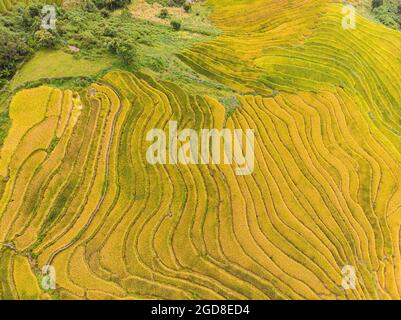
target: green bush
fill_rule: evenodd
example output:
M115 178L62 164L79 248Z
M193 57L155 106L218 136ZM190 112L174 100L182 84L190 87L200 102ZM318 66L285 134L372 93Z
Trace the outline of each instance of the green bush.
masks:
M169 0L169 6L182 7L186 2L186 0Z
M110 11L107 11L109 10L103 8L100 12L103 18L109 18L110 16Z
M181 28L181 22L174 20L172 21L170 22L172 23L170 23L172 27L175 31L179 31Z
M383 0L372 0L372 9L378 8L379 7L383 5Z
M77 35L76 39L79 40L80 44L81 47L89 49L95 47L98 43L98 41L96 37L89 31L83 31Z
M161 10L158 17L162 19L164 19L168 18L169 14L167 9L164 8L162 9Z
M120 9L126 6L131 3L131 0L94 0L94 4L95 4L97 8L101 9L105 8L112 11L118 9Z
M43 48L54 48L57 44L58 40L56 36L51 32L47 30L41 29L43 30L39 30L34 33L34 39L37 46Z
M188 13L190 12L192 8L191 4L187 3L186 2L183 6L183 9L186 10L184 11Z
M129 39L120 39L112 38L108 43L107 45L110 52L120 57L125 64L133 66L136 65L137 59L138 58L137 49L135 43L133 42Z
M95 12L97 9L97 7L95 3L90 0L84 0L86 1L82 2L82 6L83 10L90 12Z
M104 29L103 34L104 36L109 37L116 37L118 33L117 34L117 30L113 27L109 26L106 26Z

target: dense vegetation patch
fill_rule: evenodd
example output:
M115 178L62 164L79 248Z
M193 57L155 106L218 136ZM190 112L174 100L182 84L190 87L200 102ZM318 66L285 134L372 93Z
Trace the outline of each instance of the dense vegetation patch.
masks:
M0 79L1 101L8 101L11 91L22 85L30 87L45 83L65 88L66 84L78 88L96 80L93 76L101 76L112 67L132 71L143 70L163 79L175 81L202 90L211 90L222 89L222 86L198 75L195 71L184 64L176 55L196 42L206 41L219 33L211 24L206 23L209 12L207 6L202 6L198 3L191 14L187 13L184 21L173 19L163 24L133 16L132 8L128 6L131 0L85 0L68 7L56 6L56 29L43 29L41 25L45 13L42 13L43 4L33 3L29 5L17 4L4 16L0 16ZM0 144L8 128L7 103L2 103L0 114ZM66 69L68 65L77 65L62 76L60 71ZM184 6L185 2L176 2L165 5ZM24 67L28 66L27 61L32 62L24 73ZM44 61L43 69L37 65ZM81 73L91 69L83 77ZM14 76L20 68L19 76ZM27 76L27 71L33 75ZM78 63L73 63L74 58ZM11 82L11 86L5 86Z
M401 29L401 2L398 0L372 0L372 11L376 19L388 27L395 29Z
M56 30L46 30L40 27L44 15L40 4L32 4L28 6L17 6L6 16L0 17L0 87L4 86L7 80L12 78L21 62L30 57L33 53L42 49L61 49L67 51L74 50L75 56L92 59L111 54L116 56L120 59L122 68L130 70L137 70L141 68L148 68L156 72L167 70L176 53L183 48L188 47L194 42L206 40L209 36L196 34L196 37L187 34L179 35L175 32L181 29L180 21L174 21L169 25L162 25L134 18L129 11L125 9L113 13L115 9L124 8L131 1L127 0L115 0L111 1L99 0L86 0L80 4L67 10L56 6Z

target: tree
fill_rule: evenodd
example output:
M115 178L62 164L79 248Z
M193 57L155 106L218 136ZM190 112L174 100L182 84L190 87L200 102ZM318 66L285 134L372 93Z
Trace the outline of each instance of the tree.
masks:
M38 30L42 20L41 15L42 6L38 4L33 4L25 8L20 8L21 12L20 10L21 22L23 27L28 30Z
M30 47L26 44L26 40L19 34L12 32L5 28L0 28L0 79L7 79L12 77L16 70L17 64L25 59L32 51Z
M86 0L81 3L83 10L90 12L95 12L97 8L96 4L90 0Z
M137 51L136 44L129 39L119 39L113 38L108 42L107 46L110 52L114 53L122 59L122 61L128 65L135 65L135 63L137 59Z

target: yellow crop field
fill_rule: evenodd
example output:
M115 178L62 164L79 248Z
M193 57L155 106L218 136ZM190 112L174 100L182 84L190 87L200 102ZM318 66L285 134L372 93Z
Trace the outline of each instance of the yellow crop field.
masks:
M154 72L132 72L121 69L109 71L85 88L47 85L16 91L8 107L11 125L0 151L0 178L3 182L0 192L0 299L391 299L401 299L401 264L400 241L401 219L401 34L357 14L356 29L343 28L342 1L320 0L281 1L267 0L206 0L211 9L210 19L222 32L212 39L195 43L175 54L178 61L194 72L230 89L220 96L195 93L179 83L158 78ZM239 143L243 148L228 162L228 148L214 153L214 143L204 147L210 162L195 161L193 157L204 149L202 132L206 129L228 132L252 132L255 142L249 145L247 139L233 137L234 147ZM164 157L169 161L149 161L150 136L166 132L171 140L172 123L176 124L177 141L160 144L159 160ZM53 266L57 276L55 288L43 288L41 269L48 265ZM344 287L344 267L354 269L356 285L351 289ZM201 145L184 149L186 139L193 140L192 133ZM5 12L12 3L0 0L0 12ZM249 167L251 161L252 169L250 174L238 174L240 168ZM193 161L182 163L185 156Z

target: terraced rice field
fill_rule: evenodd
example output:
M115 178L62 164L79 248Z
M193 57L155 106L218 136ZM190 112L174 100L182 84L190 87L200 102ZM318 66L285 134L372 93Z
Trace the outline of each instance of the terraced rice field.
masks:
M279 1L267 0L208 0L213 6L212 20L225 32L212 41L197 44L180 55L181 59L196 71L237 91L240 106L230 117L220 102L212 97L194 95L174 83L159 81L146 75L117 71L108 74L83 93L44 87L20 91L13 99L9 110L13 123L1 152L0 242L5 244L0 254L0 298L132 299L399 299L401 291L400 229L401 225L401 77L401 34L358 17L356 30L342 30L341 5L324 0ZM255 129L255 169L252 175L236 177L233 165L150 165L146 159L146 133L153 128L167 128L169 120L177 120L180 128ZM57 270L57 289L48 293L40 288L39 269L48 263ZM343 290L341 269L346 265L355 266L357 279L356 290Z

